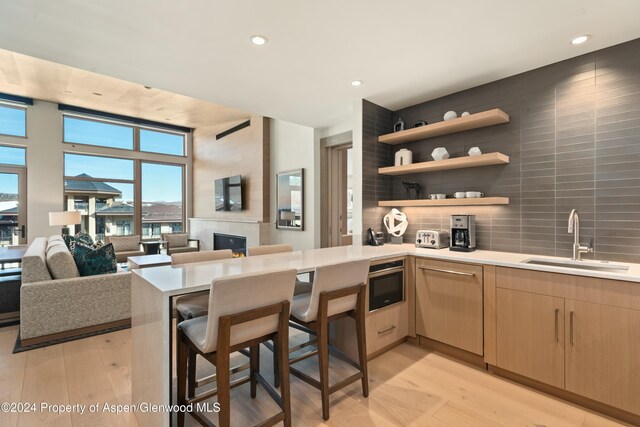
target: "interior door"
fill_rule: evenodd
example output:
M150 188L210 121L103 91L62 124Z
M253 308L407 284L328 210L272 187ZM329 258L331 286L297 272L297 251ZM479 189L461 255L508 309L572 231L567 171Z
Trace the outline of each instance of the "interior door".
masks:
M631 309L566 299L566 363L566 389L570 391L607 404L638 414L640 410L640 370L637 365L640 358L640 311Z
M351 143L333 147L328 148L328 196L328 219L329 237L328 246L343 246L352 244L353 188L352 184L351 157Z
M22 168L4 167L0 167L0 246L27 244L26 213L26 169Z

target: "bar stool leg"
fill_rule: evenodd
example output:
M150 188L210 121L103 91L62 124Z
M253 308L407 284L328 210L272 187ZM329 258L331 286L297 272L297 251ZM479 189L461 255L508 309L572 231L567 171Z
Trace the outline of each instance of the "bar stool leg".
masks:
M195 396L196 384L196 359L197 355L196 352L191 349L188 349L187 375L187 379L188 393L187 397L191 398Z
M249 348L250 356L250 375L251 397L253 400L256 396L257 390L257 375L260 369L259 366L259 353L260 349L258 344L257 346L253 346Z
M329 419L329 379L328 364L329 360L328 343L328 331L326 319L323 319L318 322L318 328L317 339L319 364L320 384L323 418L325 421Z
M274 382L274 386L275 388L279 388L280 384L279 365L279 351L278 346L275 340L272 341L273 351L273 360ZM288 353L288 348L287 351Z
M219 427L230 427L230 409L231 405L230 374L230 344L228 340L221 339L220 336L228 337L231 326L230 320L221 318L219 325L220 329L216 354L216 379L218 402L220 406L219 419Z
M187 369L188 352L189 352L187 344L185 343L182 331L178 328L177 335L177 344L178 348L177 357L177 380L178 378L177 390L178 404L183 406L186 402ZM183 411L179 411L177 415L179 427L183 427L185 423L185 414Z
M284 412L284 427L291 427L291 411L290 388L289 351L288 318L287 316L282 316L281 321L281 326L277 335L276 345L278 358L279 372L280 392L282 404L282 408ZM289 311L288 304L285 312Z
M360 368L362 375L362 391L364 397L368 397L369 391L367 362L366 345L366 338L364 322L364 311L359 311L355 318L356 333Z

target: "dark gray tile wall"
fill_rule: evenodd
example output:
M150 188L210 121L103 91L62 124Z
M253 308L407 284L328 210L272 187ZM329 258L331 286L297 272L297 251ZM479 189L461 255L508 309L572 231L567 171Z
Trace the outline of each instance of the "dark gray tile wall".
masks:
M381 219L388 209L378 207L378 200L387 200L391 198L391 177L378 174L378 168L388 165L388 160L392 152L392 148L385 144L381 144L377 142L378 135L387 133L391 125L392 116L393 112L387 109L374 104L363 99L363 210L363 239L366 244L368 227L381 231Z
M510 198L509 206L462 208L402 208L411 222L404 241L412 242L417 230L423 228L448 228L449 216L456 213L472 213L477 216L479 248L492 250L562 256L570 256L574 236L567 234L567 221L570 210L576 207L580 211L582 244L594 238L596 253L587 257L623 261L640 262L640 54L640 39L393 112L388 118L388 111L365 101L363 132L363 168L369 168L364 178L369 184L364 200L364 227L382 228L381 218L389 209L376 207L377 200L404 199L401 179L415 180L425 187L424 194L473 190L482 191L488 196L506 196ZM440 121L447 110L477 112L498 107L510 115L510 123L389 147L374 141L377 135L390 132L400 116L409 127L422 118L431 123ZM505 165L395 177L372 177L372 169L393 164L393 155L399 148L408 148L414 152L414 162L429 161L431 150L445 146L452 157L465 156L470 147L477 146L484 152L498 151L510 156L510 163Z

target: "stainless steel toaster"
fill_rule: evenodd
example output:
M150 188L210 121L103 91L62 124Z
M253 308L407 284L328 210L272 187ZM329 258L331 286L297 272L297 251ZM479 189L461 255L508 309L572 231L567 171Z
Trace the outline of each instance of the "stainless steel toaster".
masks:
M415 246L421 248L433 248L437 249L449 247L450 233L445 230L419 230L416 234Z

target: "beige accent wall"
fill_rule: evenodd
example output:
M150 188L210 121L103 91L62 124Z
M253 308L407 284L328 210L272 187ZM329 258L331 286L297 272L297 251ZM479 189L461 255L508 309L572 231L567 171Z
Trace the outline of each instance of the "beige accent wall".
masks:
M217 126L202 127L195 130L193 136L193 216L197 218L206 218L230 221L269 222L270 182L270 119L260 116L251 116L251 125L216 141L216 135L238 124L234 123ZM243 212L216 212L214 205L214 183L216 179L242 174L243 180Z

